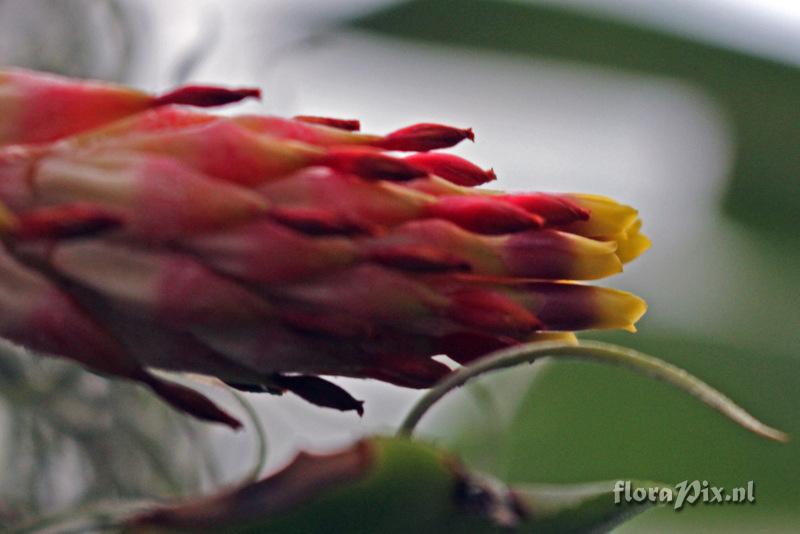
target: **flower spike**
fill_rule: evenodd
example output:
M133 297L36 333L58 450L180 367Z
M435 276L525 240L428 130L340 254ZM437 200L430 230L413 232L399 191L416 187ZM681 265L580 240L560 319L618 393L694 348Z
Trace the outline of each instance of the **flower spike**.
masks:
M634 329L647 304L630 293L584 283L614 275L649 247L637 210L605 197L575 193L505 192L475 187L496 179L493 171L439 150L474 137L471 130L423 122L382 135L360 132L358 121L309 116L217 115L182 106L217 105L256 95L256 90L190 86L156 97L120 86L71 80L22 71L3 71L0 78L0 188L0 336L37 351L72 359L98 372L143 383L174 406L205 419L235 426L239 423L195 392L160 379L150 368L208 374L245 389L294 394L317 405L361 414L362 403L322 376L377 379L404 387L428 388L449 374L450 369L432 357L443 354L465 364L498 349L588 329ZM387 151L416 152L401 158Z
M471 128L462 129L431 123L424 123L413 125L393 132L374 144L387 150L408 151L418 151L422 152L451 147L466 139L474 142L474 134Z

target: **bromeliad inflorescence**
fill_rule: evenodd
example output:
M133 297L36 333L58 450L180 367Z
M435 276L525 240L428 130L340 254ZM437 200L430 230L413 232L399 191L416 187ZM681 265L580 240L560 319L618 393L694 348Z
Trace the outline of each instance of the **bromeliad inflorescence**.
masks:
M358 121L303 116L290 119L259 115L217 116L185 106L223 104L259 94L256 90L187 86L159 98L111 85L79 82L22 71L0 72L0 218L4 245L0 259L0 335L33 350L74 359L96 371L144 382L173 404L203 418L238 424L200 395L151 373L148 368L205 373L242 387L293 392L319 405L361 411L361 403L318 375L372 378L408 387L428 388L451 370L432 357L443 354L461 363L549 333L598 328L632 329L646 308L641 298L617 290L579 283L614 275L649 246L635 210L604 197L579 194L509 193L474 187L493 180L494 175L457 156L435 151L474 137L471 130L423 123L380 136L360 133Z

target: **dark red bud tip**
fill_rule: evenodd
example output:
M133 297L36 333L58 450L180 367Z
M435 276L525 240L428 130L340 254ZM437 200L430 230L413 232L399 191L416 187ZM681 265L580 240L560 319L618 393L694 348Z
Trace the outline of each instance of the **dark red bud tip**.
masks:
M505 202L519 207L529 212L541 216L549 226L567 224L579 220L588 220L590 216L590 211L578 205L569 199L559 195L542 193L525 193L496 196L496 198Z
M490 196L480 196L450 196L440 197L437 201L426 208L426 215L433 218L439 218L450 221L462 228L482 234L501 234L512 233L542 227L543 219L516 206L497 200Z
M373 229L366 225L343 216L338 213L315 208L275 208L270 213L274 220L297 231L311 235L352 235L373 233Z
M374 145L387 150L408 151L418 151L422 152L451 147L466 139L474 141L474 134L471 128L461 129L439 124L421 123L398 130L389 134L375 143Z
M318 406L332 408L342 411L356 411L360 417L364 412L363 402L355 399L344 389L333 383L315 376L298 376L274 375L271 380L279 386Z
M123 219L119 216L101 208L88 205L68 205L42 208L20 215L14 230L14 237L18 240L53 239L62 239L88 236L119 228L123 223Z
M145 383L162 398L173 406L202 420L224 424L233 429L237 430L242 427L242 423L224 411L210 400L198 392L181 385L160 379L145 371L140 380Z
M326 117L302 115L294 116L294 119L302 122L322 125L347 131L360 131L360 121L356 119L345 119Z
M253 88L229 89L220 87L195 85L187 85L156 98L153 103L154 107L172 104L178 104L195 106L200 107L210 107L219 106L240 101L247 98L261 98L261 89Z
M503 295L489 291L477 289L465 289L450 295L451 301L450 312L454 319L462 324L483 330L505 334L512 334L529 333L539 329L541 325L537 318L529 311L518 303Z
M415 245L382 248L370 252L368 258L373 261L396 269L416 272L431 273L454 272L467 272L471 270L471 265L460 258L434 247Z
M343 149L333 149L323 156L320 164L325 165L340 172L352 174L369 179L400 181L405 181L426 176L427 172L405 161L371 149L355 148L345 148Z
M406 157L405 161L428 172L458 185L472 187L497 179L492 169L486 171L463 158L449 154L434 152L416 154Z
M400 353L391 355L383 354L375 354L372 359L374 366L361 371L365 377L372 378L403 387L418 389L429 389L452 371L443 364L429 358L420 358L411 354Z

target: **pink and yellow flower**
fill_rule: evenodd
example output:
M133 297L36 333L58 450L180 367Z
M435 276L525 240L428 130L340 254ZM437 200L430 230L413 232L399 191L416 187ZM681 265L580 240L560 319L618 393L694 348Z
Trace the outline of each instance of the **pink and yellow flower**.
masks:
M631 293L580 283L616 274L649 246L636 210L604 197L580 194L510 193L474 187L494 180L494 172L439 150L473 138L472 130L420 123L382 136L360 133L358 121L319 117L217 116L172 104L223 104L253 92L188 88L157 98L124 88L12 72L0 74L0 221L5 245L0 263L0 335L36 350L71 358L96 370L145 382L172 402L202 417L225 420L215 409L146 370L151 367L210 374L242 387L294 392L317 404L361 411L361 404L319 375L373 378L409 387L429 387L450 370L432 357L443 353L464 364L495 349L535 339L545 333L600 328L632 329L645 310L645 302Z

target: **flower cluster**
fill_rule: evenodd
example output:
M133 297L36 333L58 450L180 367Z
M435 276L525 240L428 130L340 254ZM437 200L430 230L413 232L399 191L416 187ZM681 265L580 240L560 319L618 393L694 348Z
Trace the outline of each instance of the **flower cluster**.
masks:
M4 246L0 259L0 335L39 352L75 359L95 370L144 382L171 402L203 417L222 421L226 416L194 393L149 373L149 367L209 374L241 387L293 392L319 405L361 411L361 403L319 375L373 378L407 387L428 388L450 370L432 357L443 354L463 364L497 349L552 333L601 328L632 329L646 305L633 294L578 282L611 276L648 247L636 210L604 197L580 194L510 193L474 187L492 181L495 175L457 156L437 151L474 137L471 130L435 124L416 124L382 136L360 133L358 121L302 116L291 119L258 115L218 116L186 106L222 104L257 95L257 90L186 87L160 97L105 84L80 82L20 71L0 72L0 217Z

